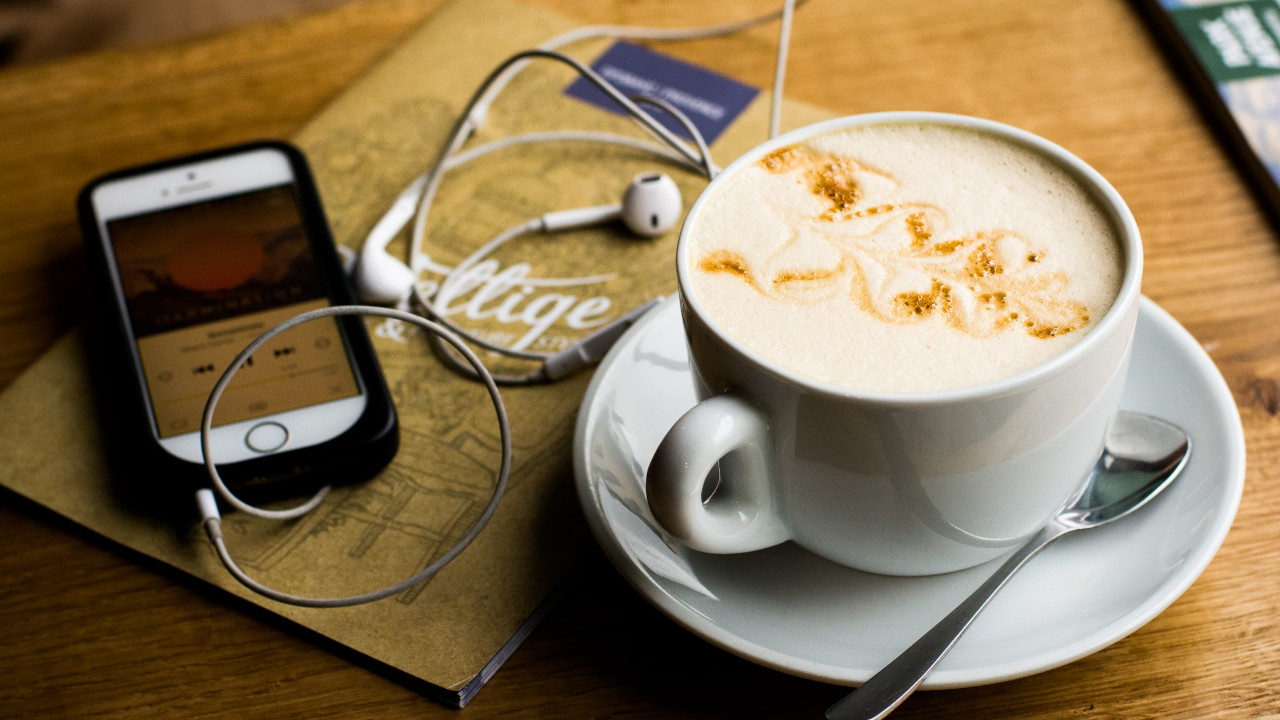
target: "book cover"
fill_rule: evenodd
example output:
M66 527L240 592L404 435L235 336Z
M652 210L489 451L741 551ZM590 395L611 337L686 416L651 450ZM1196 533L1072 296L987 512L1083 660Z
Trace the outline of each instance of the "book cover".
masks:
M1202 111L1243 172L1273 223L1280 224L1280 3L1275 0L1135 0L1173 66L1195 98Z

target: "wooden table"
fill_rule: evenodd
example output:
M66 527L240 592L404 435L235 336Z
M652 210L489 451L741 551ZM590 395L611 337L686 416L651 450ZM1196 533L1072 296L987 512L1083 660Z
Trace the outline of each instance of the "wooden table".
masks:
M1169 69L1133 9L1123 0L925 0L913 3L815 0L796 20L787 95L847 113L889 109L929 109L985 116L1026 128L1068 147L1106 175L1129 202L1143 231L1147 255L1144 292L1173 314L1204 344L1230 383L1246 427L1249 469L1244 499L1234 528L1208 571L1171 608L1128 639L1063 668L1000 685L917 694L895 717L1280 717L1280 419L1280 244L1255 202ZM147 159L255 137L288 135L431 12L434 2L368 0L322 14L154 49L108 53L0 72L0 386L8 383L85 313L87 277L72 209L75 190L93 174ZM11 717L452 717L451 711L227 605L195 584L183 584L5 494L0 512L0 715ZM474 717L816 717L846 690L771 672L712 648L670 622L631 591L599 556L552 617L540 627L462 714ZM583 21L685 25L748 15L769 3L595 2L588 0L544 1ZM667 46L663 50L767 88L773 27L735 38Z

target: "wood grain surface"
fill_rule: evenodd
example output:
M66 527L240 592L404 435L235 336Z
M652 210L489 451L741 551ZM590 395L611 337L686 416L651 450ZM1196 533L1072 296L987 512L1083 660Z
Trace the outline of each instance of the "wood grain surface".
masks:
M916 694L894 716L904 718L1280 718L1280 322L1280 243L1246 187L1167 65L1132 7L1123 0L921 0L907 4L864 0L815 0L796 17L787 95L848 114L875 110L924 109L979 115L1019 126L1062 144L1099 169L1131 204L1147 248L1144 292L1190 329L1222 370L1241 409L1248 448L1246 490L1234 528L1213 563L1185 595L1143 629L1099 653L1053 671L993 686ZM6 384L87 313L87 279L73 208L75 193L91 176L123 165L256 137L286 137L430 13L434 2L365 0L324 13L163 47L107 53L0 71L0 385ZM0 502L0 717L451 717L453 713L111 546L107 546L7 493ZM816 718L847 690L769 671L704 644L654 610L597 557L558 608L461 715L518 718ZM582 21L684 26L747 16L771 7L765 2L538 0ZM662 50L761 87L770 85L776 26L730 38L666 45Z

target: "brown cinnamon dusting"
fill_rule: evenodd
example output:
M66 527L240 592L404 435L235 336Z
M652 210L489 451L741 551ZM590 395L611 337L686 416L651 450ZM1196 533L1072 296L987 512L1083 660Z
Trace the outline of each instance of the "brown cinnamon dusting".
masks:
M921 248L932 236L932 232L928 225L927 220L924 214L917 212L908 216L905 221L908 229L913 239L912 243L914 247Z
M702 257L699 261L698 266L703 272L714 273L723 272L735 275L750 283L753 281L745 259L738 253L722 249L710 252Z
M852 167L846 162L833 161L808 173L811 180L814 193L824 198L832 206L821 216L828 220L834 219L835 214L848 212L856 206L862 195L861 191L852 175Z
M1024 324L1027 334L1040 339L1051 339L1078 330L1089 322L1089 315L1082 309L1076 317L1064 324L1043 323L1027 320Z
M760 165L765 169L771 172L776 173L784 172L788 170L796 164L798 153L798 149L794 146L777 150L761 158Z
M854 176L855 164L848 160L823 153L819 154L800 146L792 146L777 150L762 157L758 163L764 170L777 174L802 167L804 171L803 177L815 195L826 200L830 208L820 216L822 220L833 221L839 216L853 212L863 193Z
M980 278L1003 273L1004 269L998 262L991 246L987 243L983 243L969 256L968 269L969 277Z
M805 283L827 285L833 282L844 272L845 264L843 258L836 267L831 269L784 269L775 274L772 280L774 288L781 291L788 284L800 282Z
M1005 292L999 292L986 293L978 295L978 300L983 302L990 307L997 309L1003 309L1007 304L1007 296Z
M934 278L930 291L925 293L907 292L896 295L894 299L900 310L905 310L907 314L921 317L936 312L948 312L951 307L951 287L935 279Z
M937 243L932 248L932 253L939 255L947 255L952 253L957 249L966 244L966 240L961 239Z

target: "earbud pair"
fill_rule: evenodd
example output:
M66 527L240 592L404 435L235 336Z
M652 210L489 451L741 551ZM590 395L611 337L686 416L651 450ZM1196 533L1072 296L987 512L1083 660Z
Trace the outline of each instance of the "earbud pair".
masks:
M683 201L678 187L670 177L661 173L643 173L634 177L624 192L621 203L547 213L539 218L536 224L542 231L553 232L594 226L621 221L635 235L647 238L659 237L676 225L683 211ZM402 214L406 219L398 222L401 227L413 211L411 207L405 213L401 207L411 201L403 194L396 204L371 235L361 251L354 278L356 291L362 301L373 304L392 305L404 298L417 278L407 264L391 256L385 249L395 232L380 232L380 227Z

